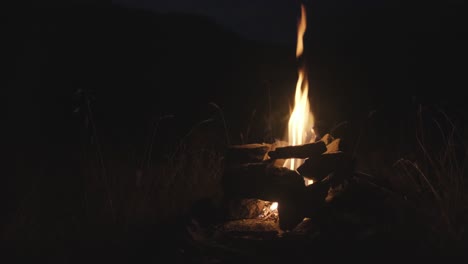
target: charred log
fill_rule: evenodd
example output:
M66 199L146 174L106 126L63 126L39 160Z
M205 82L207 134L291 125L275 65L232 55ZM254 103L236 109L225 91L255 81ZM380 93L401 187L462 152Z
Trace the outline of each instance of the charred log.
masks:
M226 168L223 185L227 199L252 198L278 202L278 210L279 224L281 229L286 230L292 229L303 220L304 216L303 206L301 205L306 189L303 178L295 171L282 167L277 167L268 162L245 164L236 167Z
M266 157L267 152L271 149L271 144L262 143L264 144L255 144L233 145L228 147L226 154L226 164L229 166L233 165L237 165L245 163L250 163L259 162L263 161Z
M304 199L303 197L302 204L304 213L304 217L313 217L318 214L327 203L326 198L328 197L330 189L330 183L328 178L310 185L306 187L304 194Z
M303 192L299 192L291 195L278 205L279 217L279 225L282 230L290 230L296 227L300 223L302 222L305 217L315 217L327 204L326 198L328 197L330 189L330 181L328 178L305 187Z
M290 196L284 199L278 203L278 208L279 226L281 230L285 231L294 229L298 224L302 222L305 216L304 205L302 199L304 196L305 187L302 192L296 193L291 193Z
M330 184L333 188L334 187L341 185L345 180L350 179L355 171L355 159L346 153L345 153L341 162L336 168L336 170L329 175L330 177Z
M303 159L311 157L317 157L323 153L327 151L326 145L324 141L317 141L317 142L300 145L295 146L277 147L276 150L268 152L268 156L273 159L281 159L298 158Z
M342 162L344 157L344 153L340 151L336 152L330 153L325 153L316 158L310 158L306 159L302 165L298 167L297 171L304 177L311 179L317 182L323 180L326 176L342 166Z
M259 163L250 163L232 167L226 167L223 179L223 186L226 197L239 198L253 198L270 201L277 201L279 202L287 197L292 193L297 192L301 192L305 186L304 183L303 177L296 172L283 167L278 167L274 166L269 162L263 162Z
M342 151L340 148L341 139L339 138L333 140L325 146L327 149L325 153L331 153L335 152Z
M222 181L224 193L227 198L259 198L258 194L263 192L264 184L269 180L267 174L267 168L268 164L264 162L259 162L257 163L248 163L229 167L225 167L225 169Z
M271 146L270 152L273 151L274 151L278 148L285 147L289 145L288 142L284 141L275 141ZM286 160L287 159L270 159L270 160L274 166L281 167L285 164ZM267 153L267 157L269 158L269 156Z

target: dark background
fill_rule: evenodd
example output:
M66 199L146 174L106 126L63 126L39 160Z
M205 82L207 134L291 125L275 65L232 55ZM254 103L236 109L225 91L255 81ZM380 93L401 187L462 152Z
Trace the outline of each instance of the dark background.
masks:
M275 1L270 4L254 1L251 8L244 2L231 11L207 0L205 6L177 6L173 4L152 4L148 1L131 4L121 1L112 5L85 3L46 3L3 8L1 61L3 65L2 86L6 117L3 121L2 150L7 160L1 178L1 211L7 216L2 218L8 232L27 203L40 221L23 220L25 225L37 225L38 229L59 228L53 220L75 215L82 202L79 198L85 172L82 163L84 152L96 153L97 149L83 150L84 145L98 142L99 150L110 170L133 170L147 145L156 121L170 114L157 132L155 156L162 156L200 121L213 118L223 129L225 124L230 142L234 144L270 141L283 138L295 87L297 66L295 57L296 21L300 6L298 1ZM420 104L439 106L461 124L466 123L465 104L467 46L465 6L464 1L352 1L336 1L325 4L315 0L306 2L308 26L305 36L304 59L308 66L311 104L321 135L343 121L361 120L374 110L394 114L385 122L398 126L398 119ZM224 139L224 131L213 136ZM31 193L39 194L31 203Z

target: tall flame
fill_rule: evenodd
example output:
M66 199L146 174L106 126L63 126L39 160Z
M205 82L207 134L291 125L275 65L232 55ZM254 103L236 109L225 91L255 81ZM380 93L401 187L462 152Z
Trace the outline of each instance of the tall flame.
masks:
M299 145L315 141L316 135L313 129L314 125L314 117L310 110L310 105L308 99L308 85L306 73L303 65L300 65L298 71L298 78L296 86L295 95L294 107L289 120L288 127L288 143L291 145ZM298 59L302 56L304 48L303 41L303 37L306 30L306 14L304 5L301 5L301 17L298 23L298 28L296 52L296 58ZM297 159L289 159L285 162L284 167L288 167L292 170L296 170L303 162L303 160ZM306 184L311 184L311 182L306 182Z
M306 21L306 13L304 5L301 5L301 16L299 21L298 22L297 35L296 54L296 58L298 58L302 55L304 47L303 46L303 37L305 33L307 24Z

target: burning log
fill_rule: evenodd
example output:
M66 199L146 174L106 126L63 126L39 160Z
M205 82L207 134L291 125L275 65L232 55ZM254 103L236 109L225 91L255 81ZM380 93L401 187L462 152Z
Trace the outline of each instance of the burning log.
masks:
M327 205L327 199L330 189L330 181L328 178L310 185L306 186L303 191L293 194L283 201L278 205L279 217L279 225L282 230L291 230L301 223L305 217L315 217L319 211Z
M264 144L255 144L233 145L228 147L226 154L226 162L229 166L232 165L237 165L245 163L251 163L260 162L266 159L266 154L271 148L271 144L262 143Z
M272 151L268 151L268 156L273 159L281 159L298 158L303 159L312 157L316 157L327 151L326 145L324 141L317 141L317 142L300 145L294 146L279 147Z
M236 200L240 198L253 198L270 201L278 202L278 209L279 225L282 230L289 230L293 228L303 220L304 216L303 206L301 206L304 195L306 189L303 178L297 172L284 167L279 167L273 166L271 162L243 164L235 167L226 168L223 180L223 186L225 191L225 195L228 200Z
M253 198L270 201L280 201L284 199L292 193L302 191L305 186L304 183L303 177L296 172L283 167L272 166L270 162L261 162L259 163L249 163L231 167L226 167L223 179L223 187L226 196L232 198Z
M288 142L284 141L275 141L271 146L271 147L270 151L274 151L278 148L287 146L289 145ZM281 167L285 164L286 160L287 159L270 159L274 166ZM269 157L269 155L266 156Z
M339 151L335 152L326 153L322 154L316 158L310 158L306 159L302 165L297 168L297 170L301 176L314 180L315 182L320 181L326 177L329 174L334 171L339 167L340 167L344 157L344 152Z

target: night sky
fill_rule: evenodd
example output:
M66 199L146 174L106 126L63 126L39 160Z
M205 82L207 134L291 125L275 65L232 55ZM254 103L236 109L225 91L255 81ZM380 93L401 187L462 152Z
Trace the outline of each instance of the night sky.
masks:
M221 1L211 0L192 1L188 0L183 0L175 1L165 0L161 1L141 0L132 1L128 0L116 0L112 2L123 6L141 8L163 13L170 12L207 15L228 28L237 32L246 37L259 40L283 43L290 43L295 41L295 28L301 2L317 9L317 13L321 16L330 16L337 12L344 12L348 13L359 12L372 12L377 9L388 8L395 1L377 0L373 1L369 0L347 1L338 0L330 1L323 1L275 0L271 1L265 0L242 0L238 1L232 0L225 0Z
M377 62L366 61L364 64L376 66L381 63L385 68L385 59L389 60L387 64L399 64L399 69L394 69L396 75L407 74L410 82L414 79L425 82L428 78L422 76L426 74L433 77L443 86L447 80L454 83L444 85L452 87L459 83L460 67L454 67L461 64L466 55L463 47L466 42L464 25L467 20L463 14L466 9L465 1L458 0L442 1L435 0L427 1L414 0L410 1L363 0L353 1L338 0L328 1L283 1L279 0L269 1L264 0L220 1L211 0L195 1L182 1L118 0L113 3L121 6L139 8L159 13L183 13L207 16L227 29L235 32L248 39L287 45L295 45L296 37L296 24L301 3L305 4L308 14L308 28L305 36L306 44L311 46L307 51L312 54L315 45L330 45L338 57L362 57L356 60L369 60L376 56L390 56ZM403 68L407 68L405 73L399 73ZM330 35L335 35L333 41ZM309 60L314 61L313 56Z

